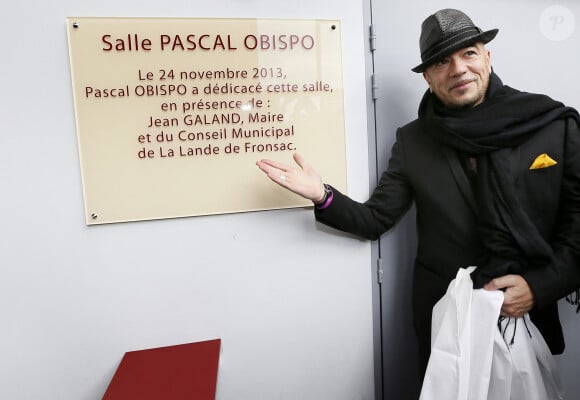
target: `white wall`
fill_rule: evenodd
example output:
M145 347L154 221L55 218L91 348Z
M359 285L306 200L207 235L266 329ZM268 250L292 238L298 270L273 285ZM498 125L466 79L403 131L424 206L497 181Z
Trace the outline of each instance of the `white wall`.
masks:
M183 17L332 18L342 20L348 174L349 193L360 200L368 193L368 172L362 13L361 1L335 0L295 0L291 2L262 0L168 1L104 0L94 2L33 0L7 3L3 8L0 106L2 118L0 169L2 222L0 246L0 399L86 400L100 399L125 351L222 338L217 399L334 399L370 399L374 396L373 379L370 243L328 231L314 222L311 208L85 227L65 25L66 16L170 16Z

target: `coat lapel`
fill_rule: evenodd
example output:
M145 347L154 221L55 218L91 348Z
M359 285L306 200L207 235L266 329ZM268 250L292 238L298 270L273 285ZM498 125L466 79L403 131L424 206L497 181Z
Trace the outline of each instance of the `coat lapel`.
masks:
M453 174L455 180L458 186L466 201L469 205L473 212L477 214L477 206L475 197L468 178L461 163L457 154L453 149L446 147L445 146L444 151L446 157Z

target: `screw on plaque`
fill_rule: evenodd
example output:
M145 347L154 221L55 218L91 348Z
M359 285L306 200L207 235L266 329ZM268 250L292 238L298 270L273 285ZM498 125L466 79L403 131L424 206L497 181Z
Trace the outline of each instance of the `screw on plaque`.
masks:
M333 30L337 29L336 28L336 25L332 25L331 28Z
M73 22L72 26L74 27L72 28L78 28L78 26L79 26L77 22Z
M92 219L95 220L98 218L98 215L94 213L92 213L91 216Z

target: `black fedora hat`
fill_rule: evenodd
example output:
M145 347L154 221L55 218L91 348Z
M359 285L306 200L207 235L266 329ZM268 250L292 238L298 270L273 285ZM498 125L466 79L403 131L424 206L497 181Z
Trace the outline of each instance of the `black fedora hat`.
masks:
M466 14L461 11L454 9L443 9L428 17L424 21L422 25L420 38L421 64L411 70L418 73L423 71L434 62L452 53L457 50L479 42L487 43L493 39L498 32L498 29L493 29L485 32L478 28Z

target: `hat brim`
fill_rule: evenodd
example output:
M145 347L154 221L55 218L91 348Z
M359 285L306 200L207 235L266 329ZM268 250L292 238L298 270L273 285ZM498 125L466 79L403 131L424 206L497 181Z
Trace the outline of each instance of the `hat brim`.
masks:
M412 69L413 72L420 73L427 69L432 64L438 60L450 54L459 49L467 47L472 44L479 42L486 44L495 38L499 30L497 29L493 29L478 34L466 37L442 49L425 60L420 64Z

